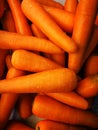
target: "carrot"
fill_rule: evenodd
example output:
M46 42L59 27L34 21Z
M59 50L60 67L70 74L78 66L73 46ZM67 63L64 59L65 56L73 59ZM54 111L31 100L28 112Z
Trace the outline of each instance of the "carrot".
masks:
M72 13L75 13L77 8L78 2L78 0L66 0L64 6L65 11L68 11Z
M84 97L88 98L89 97L93 97L97 95L98 95L98 74L93 74L95 75L91 75L85 78L79 82L77 89L76 89L78 93Z
M1 20L2 25L3 29L4 30L12 32L16 32L16 30L14 20L12 14L10 10L6 10Z
M56 122L48 120L43 120L39 121L36 125L36 130L90 130L90 128L88 128L80 126L75 126L62 123L58 122Z
M32 106L33 96L29 94L24 94L20 95L20 96L18 100L17 107L17 111L20 117L20 118L25 119L32 115Z
M77 45L79 48L77 52L69 54L69 56L68 67L73 70L77 73L78 73L81 68L83 60L87 46L90 46L88 45L91 35L94 25L97 11L97 0L89 0L91 1L80 0L80 1L77 8L75 19L73 30L72 38L77 44Z
M97 14L95 22L96 25L98 25L98 14Z
M22 76L7 80L5 79L0 81L0 93L6 92L21 93L32 93L45 92L43 93L50 92L67 92L72 90L76 88L77 84L77 77L75 73L67 68L61 68L57 69L49 70L33 74L29 74L29 75ZM21 83L21 88L20 86Z
M37 0L37 2L40 2L38 3L43 4L47 6L54 7L62 9L64 8L63 5L58 2L57 2L53 0L46 0L48 1L44 0Z
M46 35L34 24L31 24L31 28L33 32L34 35L40 38L46 38L47 39Z
M65 53L62 51L63 50L53 44L51 41L41 38L37 38L32 36L29 36L25 35L26 36L16 33L15 33L4 31L0 31L0 48L5 49L20 49L33 50L40 51L48 53L53 53L51 54L56 53Z
M9 55L11 54L7 55L5 61L8 69L10 69L12 67L11 60L11 55Z
M0 49L0 80L2 78L5 70L5 61L6 55L10 52L8 50Z
M39 117L44 118L55 121L64 123L72 125L77 125L86 126L94 128L98 128L98 116L97 116L93 113L89 111L86 111L78 109L68 106L53 99L47 96L43 95L40 95L36 96L33 102L32 109L32 113Z
M12 55L12 60L11 58L12 65L16 68L20 70L35 72L39 72L52 69L60 68L63 67L59 65L52 61L47 58L41 56L37 54L35 54L32 52L31 52L24 50L16 50Z
M84 76L86 77L90 75L92 75L98 73L98 55L92 55L90 56L89 56L84 66Z
M74 17L75 15L74 14L67 11L65 11L61 9L56 8L47 6L43 6L43 7L45 10L45 12L46 10L49 14L61 28L61 29L65 31L65 32L72 33L73 29L74 21Z
M9 123L6 128L6 130L34 130L34 129L30 127L25 124L22 123L18 121L16 121L12 120L14 121L9 121Z
M14 108L14 107L19 96L19 94L7 93L5 93L1 95L1 98L0 105L1 103L0 108L0 129L3 129L8 120L13 108ZM16 70L15 68L11 67L8 72L6 78L7 80L13 78L13 77L17 77L22 75L25 73L22 71ZM13 87L13 84L12 85Z
M25 35L32 35L32 32L29 24L28 23L28 22L21 9L21 4L20 0L7 0L9 6L11 10L14 20L16 29L18 33Z
M3 15L5 6L5 0L0 0L0 19Z
M84 109L84 110L89 108L89 104L88 101L81 96L77 94L77 93L73 91L74 92L60 93L47 93L45 94L63 103L76 108L83 109Z
M66 51L67 52L75 52L77 49L77 47L74 41L62 31L62 30L55 22L50 16L39 3L35 0L23 0L21 5L23 12L27 18L33 22L43 33L45 33L46 36L55 44ZM35 16L35 12L37 12L37 16ZM44 23L43 21L44 19Z

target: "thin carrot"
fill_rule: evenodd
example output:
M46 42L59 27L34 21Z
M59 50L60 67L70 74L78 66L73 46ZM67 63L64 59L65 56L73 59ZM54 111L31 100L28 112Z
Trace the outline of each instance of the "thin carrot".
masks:
M47 93L45 94L63 103L76 108L83 109L84 109L84 110L89 108L89 104L88 101L81 96L77 94L77 93L73 91L74 92L60 93Z
M20 118L25 119L31 116L32 114L32 108L33 96L29 94L21 94L18 100L17 107L17 111L20 117Z
M9 121L9 123L6 128L6 130L34 130L34 129L25 124L21 123L22 122L11 120L13 121Z
M32 52L31 52L24 50L16 50L12 55L12 60L11 58L12 65L16 68L20 70L35 72L39 72L52 69L60 68L63 67L50 60L49 59L39 55Z
M6 10L1 20L2 25L3 29L4 30L12 32L16 32L16 30L14 20L12 14L10 10Z
M77 89L76 89L78 93L84 97L93 97L97 95L98 95L98 74L93 74L95 75L91 75L85 78L78 83L78 85Z
M68 67L73 70L77 73L78 73L81 68L82 64L86 49L88 45L93 29L95 21L97 10L97 0L89 0L91 1L80 0L79 4L78 4L76 13L74 25L73 30L72 38L77 44L79 48L77 52L69 54L69 56Z
M54 7L62 9L64 8L63 5L56 1L52 0L46 0L48 1L44 0L38 0L36 1L40 3L41 4L45 4L43 5Z
M55 21L62 29L63 30L66 32L71 33L72 33L73 29L74 21L74 17L75 15L74 14L67 11L65 11L61 9L56 8L47 6L43 6L43 7L45 10L46 11L50 14L50 15Z
M4 12L5 6L5 0L0 0L0 19L2 17Z
M90 75L92 75L98 73L98 55L90 55L87 60L84 66L84 76L86 77Z
M0 81L0 93L6 92L21 93L33 93L40 92L44 93L48 92L52 93L50 92L67 92L72 90L76 88L77 84L77 77L75 73L67 68L61 68L57 69L49 70L33 74L29 74L29 75L22 76L7 80L5 79ZM20 86L21 83L21 88Z
M44 118L51 120L60 122L69 124L74 125L79 125L86 126L94 128L98 128L98 116L97 116L93 113L92 112L78 109L68 106L49 97L44 95L37 95L34 100L32 106L32 113L39 117Z
M70 13L75 13L77 8L78 2L78 0L66 0L64 6L65 11L72 12Z
M90 128L82 127L83 126L78 126L70 125L58 122L56 122L48 120L43 120L39 121L36 125L36 130L90 130Z
M11 55L9 55L11 54L7 55L5 60L7 68L10 69L12 67L11 60Z
M32 32L29 24L21 9L21 4L20 0L7 0L9 6L11 10L14 20L16 29L18 33L25 35L32 35Z
M54 42L54 44L55 44L63 49L67 52L75 52L77 49L76 43L67 35L66 35L62 30L55 22L50 16L39 3L35 0L23 0L21 6L24 13L26 17L30 20L35 24L36 24L39 29L41 29L42 32L45 33L45 34L50 40ZM37 16L35 16L35 12L37 12ZM44 19L44 23L43 21Z
M48 53L65 53L61 50L63 49L61 49L55 45L50 41L43 38L39 38L31 36L24 35L26 36L16 33L9 32L5 31L1 31L0 29L0 48L5 49L20 49L33 50L40 51Z

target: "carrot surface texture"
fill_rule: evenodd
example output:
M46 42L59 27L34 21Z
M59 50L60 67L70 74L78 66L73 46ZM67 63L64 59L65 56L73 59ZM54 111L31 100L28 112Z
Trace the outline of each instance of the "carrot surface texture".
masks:
M68 36L62 31L62 30L55 22L50 16L39 3L35 0L23 0L21 6L24 13L27 18L32 22L37 25L42 32L45 33L46 36L55 44L66 51L67 52L75 52L77 49L76 43ZM35 14L37 11L37 17ZM44 19L44 23L43 21Z
M41 92L67 92L72 90L76 88L77 84L77 78L76 74L72 71L66 68L59 68L61 69L57 69L49 70L33 74L31 74L23 76L18 77L11 79L7 79L7 80L5 79L0 81L0 93L7 92L20 93L24 93ZM20 86L21 83L21 88Z
M75 18L73 30L72 39L76 42L78 47L80 48L74 53L69 54L68 67L73 70L77 73L78 73L82 66L83 58L85 56L85 52L89 42L93 29L94 25L97 12L97 3L98 1L96 0L92 1L94 0L84 1L86 0L80 0L80 1L77 7Z
M19 34L20 33L16 33L5 31L1 31L0 29L0 48L5 49L22 49L39 51L49 53L53 53L51 54L56 53L65 53L61 50L63 49L61 49L55 45L50 41L43 38L39 38L31 36Z
M74 125L79 125L86 126L94 128L98 128L98 116L97 116L91 112L78 109L68 106L53 99L47 96L41 95L37 95L34 100L32 106L32 113L39 117L55 121L69 124ZM55 108L56 106L56 110Z

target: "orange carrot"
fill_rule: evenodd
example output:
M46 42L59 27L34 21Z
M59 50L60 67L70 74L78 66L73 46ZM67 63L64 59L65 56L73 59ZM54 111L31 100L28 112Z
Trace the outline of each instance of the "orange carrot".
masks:
M79 48L77 52L69 54L69 56L68 67L73 70L77 73L78 73L82 65L83 60L87 46L90 46L88 45L91 35L94 25L97 11L97 0L89 0L91 1L80 0L80 1L77 8L75 19L73 30L72 38L77 44L77 45Z
M37 95L34 100L32 106L32 113L39 117L44 118L51 120L60 122L73 125L77 125L86 126L94 128L98 128L98 116L97 116L93 113L89 111L86 111L78 109L68 106L53 99L47 96L43 95Z
M56 8L47 6L43 6L44 8L50 15L55 21L62 29L63 30L66 32L71 33L72 33L73 29L74 21L74 17L75 15L74 14L67 11L65 11L61 9Z
M85 78L79 82L77 89L76 89L78 93L84 97L93 97L97 95L98 95L98 74L94 74L96 75L91 75Z
M0 0L0 19L3 15L5 6L5 0Z
M47 58L41 56L32 52L31 52L24 50L16 50L12 55L12 60L11 58L12 65L16 68L20 70L35 72L39 72L52 69L60 68L63 67L59 65L52 61Z
M32 35L32 32L29 24L28 23L28 22L21 9L21 4L20 0L7 0L8 4L10 7L14 20L16 29L18 33L26 35Z
M12 120L14 121L9 121L9 123L6 128L6 130L34 130L34 129L18 121L16 121Z
M18 113L20 117L20 118L25 119L32 115L32 103L33 99L32 95L28 94L24 94L20 95L20 96L18 100L17 107L17 109Z
M16 30L14 20L12 14L10 10L6 10L1 20L2 25L3 29L4 30L12 32L16 32Z
M90 56L89 56L85 64L84 69L84 76L86 77L90 75L98 73L98 55L92 55Z
M58 2L57 2L53 0L46 0L48 1L44 0L37 0L37 2L40 2L38 3L43 4L47 6L54 7L62 9L64 8L63 5Z
M78 2L78 0L66 0L64 6L65 11L68 11L72 13L75 13L77 8Z
M31 28L33 32L34 35L40 38L46 38L47 39L46 35L34 24L31 24Z
M19 94L17 94L5 93L1 95L1 98L0 105L1 103L0 108L0 129L3 129L8 120L13 108L14 108L15 105L18 98ZM6 78L9 79L14 78L12 77L17 77L25 74L24 73L23 71L16 70L15 68L11 67L8 72ZM12 85L13 87L13 84Z
M7 67L9 70L12 66L11 61L11 55L9 55L11 54L7 55L5 60L6 62Z
M0 49L0 79L1 79L4 73L5 69L5 59L9 51L7 50Z
M63 49L67 52L75 52L77 49L76 43L68 36L67 36L55 22L51 17L44 9L36 0L23 0L21 6L24 13L26 17L30 20L44 33L45 33L46 36L58 46ZM37 16L36 17L35 12L37 12ZM44 23L43 21L44 19Z
M24 35L26 36L16 33L15 33L4 31L0 31L0 48L5 49L20 49L33 50L40 51L48 53L53 53L51 54L56 53L65 53L61 50L63 49L61 49L55 45L50 41L42 38L38 38L31 36Z
M70 125L58 122L56 122L48 120L43 120L39 121L36 125L36 130L90 130L90 128L82 127L83 126L78 126Z
M61 68L57 69L49 70L33 74L31 74L23 76L17 77L12 79L8 79L0 80L0 93L6 92L21 93L33 93L40 92L44 93L48 92L52 93L50 92L67 92L72 90L76 88L77 84L77 77L75 73L67 68ZM21 88L20 86L21 83Z
M88 101L81 96L76 93L77 92L69 92L65 93L47 93L45 94L63 103L76 108L83 109L88 109L89 108L89 104Z

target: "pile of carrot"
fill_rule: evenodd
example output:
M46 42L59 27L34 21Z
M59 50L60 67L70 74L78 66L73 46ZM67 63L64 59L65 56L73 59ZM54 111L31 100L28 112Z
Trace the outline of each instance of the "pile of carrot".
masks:
M96 113L92 110L94 100L97 95L98 97L98 0L67 0L62 4L53 0L4 0L0 0L1 4L0 5L0 61L0 130L25 130L83 130L98 129L98 117ZM35 123L32 127L28 119L33 116L37 118L41 119ZM13 113L13 109L20 119L16 119Z

